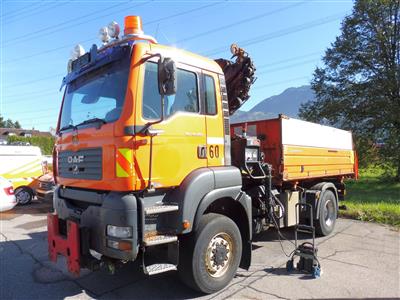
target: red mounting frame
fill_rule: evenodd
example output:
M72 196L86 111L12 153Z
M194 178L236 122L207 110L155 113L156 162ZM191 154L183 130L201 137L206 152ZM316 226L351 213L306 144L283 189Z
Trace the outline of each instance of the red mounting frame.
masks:
M67 259L67 263L68 271L77 276L79 276L80 272L80 237L79 224L70 220L67 221L67 237L62 236L59 231L59 222L58 215L54 214L48 214L47 220L48 228L48 243L49 257L51 261L56 262L58 254L65 256Z

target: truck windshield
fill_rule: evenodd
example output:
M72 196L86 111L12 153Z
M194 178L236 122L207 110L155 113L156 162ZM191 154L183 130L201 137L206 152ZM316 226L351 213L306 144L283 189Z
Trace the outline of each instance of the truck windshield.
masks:
M102 67L82 76L71 82L67 87L62 110L60 126L60 130L63 130L84 124L101 122L106 123L114 122L119 119L124 103L128 77L129 63L121 63L121 61L117 61L108 65Z

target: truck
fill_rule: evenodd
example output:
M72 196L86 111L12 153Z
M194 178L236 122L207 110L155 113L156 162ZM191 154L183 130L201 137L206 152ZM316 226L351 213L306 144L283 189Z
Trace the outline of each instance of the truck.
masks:
M82 46L75 47L62 84L65 88L57 129L57 137L53 155L53 173L57 185L53 198L54 212L48 215L48 244L50 260L56 261L59 254L66 257L68 270L77 276L82 268L95 270L103 266L113 273L121 265L138 259L144 274L152 275L175 270L186 285L203 293L213 293L227 286L239 268L247 269L251 266L252 236L271 227L279 229L307 220L314 223L319 234L328 235L333 231L337 216L338 202L345 194L344 178L357 176L357 162L350 132L279 116L276 120L230 125L229 117L249 98L250 89L255 80L255 66L247 53L236 45L231 46L232 58L212 60L177 48L161 45L152 37L144 34L140 16L126 16L123 36L119 36L120 28L116 21L101 29L102 47L93 46L87 53ZM313 211L298 209L297 203L307 203Z
M32 200L35 194L35 189L37 182L37 178L44 174L45 170L45 164L40 148L36 146L18 145L0 145L0 176L12 182L18 204L23 205L29 204Z

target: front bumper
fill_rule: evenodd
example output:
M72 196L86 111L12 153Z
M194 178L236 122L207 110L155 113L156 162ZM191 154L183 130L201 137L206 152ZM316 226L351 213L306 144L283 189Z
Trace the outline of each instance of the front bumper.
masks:
M139 250L138 235L138 219L137 200L135 196L129 193L111 192L101 192L57 187L54 193L53 203L55 211L59 218L65 221L72 220L79 225L79 231L84 230L89 233L84 235L88 240L83 242L87 243L89 248L105 256L116 259L121 260L131 261L136 259ZM106 236L107 229L107 225L121 226L122 227L128 226L132 227L133 231L132 237L125 239L119 239ZM122 240L132 243L132 249L124 251L107 247L107 239L114 240Z
M41 200L47 201L51 201L53 200L53 196L54 190L44 190L40 188L38 188L35 190L36 196L37 198Z

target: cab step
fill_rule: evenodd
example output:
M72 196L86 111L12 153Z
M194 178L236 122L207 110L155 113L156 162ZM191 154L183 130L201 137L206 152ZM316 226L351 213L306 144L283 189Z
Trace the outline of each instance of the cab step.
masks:
M169 243L176 242L178 239L176 235L158 234L154 235L145 236L144 241L144 245L148 247L150 246L154 246Z
M159 264L155 264L147 266L146 267L146 274L150 275L154 275L170 271L175 271L177 270L177 266L172 264L165 263L161 263Z
M156 205L144 208L145 214L146 215L152 215L156 214L165 213L169 212L178 211L179 207L178 205L164 204L159 204L161 205Z

